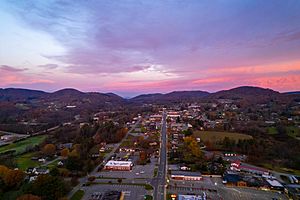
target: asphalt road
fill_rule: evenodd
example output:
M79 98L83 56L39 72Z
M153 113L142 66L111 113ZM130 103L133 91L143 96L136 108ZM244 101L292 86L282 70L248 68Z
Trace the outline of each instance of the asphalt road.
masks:
M162 119L161 138L160 155L159 162L158 173L157 177L154 181L154 199L157 200L165 200L166 198L166 181L167 161L167 136L166 119L167 115L164 111Z

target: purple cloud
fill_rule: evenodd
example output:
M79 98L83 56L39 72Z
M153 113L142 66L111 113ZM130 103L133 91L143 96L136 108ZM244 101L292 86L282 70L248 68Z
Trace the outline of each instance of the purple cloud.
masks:
M59 67L57 64L47 64L43 65L39 65L38 67L44 68L47 69L55 69Z
M5 65L1 65L0 68L2 70L10 72L20 72L28 70L27 68L21 68L23 69L13 67L11 66Z

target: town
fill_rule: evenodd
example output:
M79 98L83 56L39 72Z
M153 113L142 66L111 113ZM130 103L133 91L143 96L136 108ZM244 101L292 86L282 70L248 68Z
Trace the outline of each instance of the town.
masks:
M268 150L267 144L275 142L273 138L287 137L294 141L299 140L299 117L300 105L293 101L289 105L289 116L284 117L273 111L269 104L259 104L255 106L241 105L239 100L219 98L215 100L203 100L196 102L186 102L165 104L145 103L106 110L101 109L90 115L75 115L73 121L61 123L45 130L39 130L35 133L14 133L7 131L1 131L1 159L0 174L2 187L1 191L4 199L24 198L63 199L180 199L197 199L201 200L212 199L294 199L299 198L300 183L299 170L296 166L298 157L288 158L289 153L284 153L282 158L278 153L273 159ZM61 109L70 111L75 108L69 106Z
M300 200L300 0L0 0L0 200Z

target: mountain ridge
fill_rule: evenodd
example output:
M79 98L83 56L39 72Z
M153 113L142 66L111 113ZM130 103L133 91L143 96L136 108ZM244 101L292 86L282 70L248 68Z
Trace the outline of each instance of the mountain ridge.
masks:
M114 93L88 92L83 92L79 90L72 88L66 88L58 90L54 92L47 92L39 90L35 90L22 88L0 88L0 100L9 100L13 101L44 98L54 99L58 99L62 98L65 99L90 98L94 99L101 98L105 101L115 100L118 101L147 102L160 101L171 101L193 99L216 99L225 98L238 99L260 97L264 97L269 98L276 97L293 94L299 94L300 92L297 91L280 93L280 92L267 88L258 87L252 86L241 86L225 90L221 90L216 92L210 93L206 91L196 90L192 90L174 91L166 93L155 93L143 94L127 99L124 98Z

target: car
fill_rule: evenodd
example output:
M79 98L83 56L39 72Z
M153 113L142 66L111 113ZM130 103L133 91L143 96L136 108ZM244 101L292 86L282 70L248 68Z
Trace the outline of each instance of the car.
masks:
M145 172L146 171L141 171L140 174L144 174Z
M139 175L138 171L136 174L137 175Z

